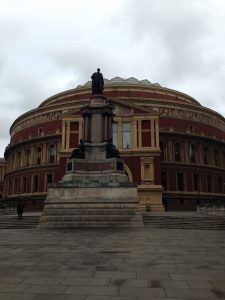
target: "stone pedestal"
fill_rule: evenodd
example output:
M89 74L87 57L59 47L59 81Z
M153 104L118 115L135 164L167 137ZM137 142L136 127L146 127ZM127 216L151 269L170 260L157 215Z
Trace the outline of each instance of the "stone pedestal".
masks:
M107 102L106 98L102 96L95 96L91 98L91 103L82 108L82 113L84 120L84 130L83 135L84 139L80 144L72 153L70 158L68 159L66 172L61 181L48 189L48 193L39 226L41 228L60 228L83 227L143 227L143 219L139 210L139 205L136 185L129 183L127 175L125 174L123 161L112 143L112 119L114 106Z
M138 210L137 192L137 188L131 185L123 187L74 187L70 185L66 186L58 185L49 189L43 213L40 221L39 228L58 228L95 227L106 227L115 228L122 227L126 228L131 227L143 227L143 222L142 217Z

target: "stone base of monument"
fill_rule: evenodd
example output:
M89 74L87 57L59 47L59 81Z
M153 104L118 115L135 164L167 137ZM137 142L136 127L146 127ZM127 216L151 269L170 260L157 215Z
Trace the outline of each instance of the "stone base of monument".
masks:
M73 186L73 184L68 182L67 185L65 182L49 188L43 212L39 224L39 228L85 228L90 227L94 228L103 227L116 228L143 227L143 219L138 207L137 187L129 184L124 184L124 186L107 186L91 187L89 181L89 186L81 187Z
M82 108L83 124L83 138L77 148L74 149L67 161L66 172L61 181L49 188L39 226L41 228L61 228L84 227L143 227L143 219L139 209L139 203L137 193L137 186L128 182L128 177L124 170L124 162L120 157L117 149L112 143L112 119L115 106L107 101L107 99L101 95L95 95L90 99L90 103L86 105Z

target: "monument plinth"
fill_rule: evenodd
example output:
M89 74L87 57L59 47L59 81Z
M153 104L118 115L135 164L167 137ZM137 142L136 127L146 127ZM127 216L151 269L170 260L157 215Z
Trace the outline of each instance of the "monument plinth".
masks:
M81 109L83 118L83 138L77 148L71 153L71 157L67 160L66 172L61 181L53 186L49 187L42 216L40 220L39 227L55 228L56 227L120 227L143 226L142 218L138 210L137 186L133 183L129 183L128 177L125 172L123 160L120 158L119 153L112 143L112 125L114 105L108 102L107 99L100 94L95 94L90 98L90 103ZM91 90L100 93L104 89L98 85ZM94 79L91 83L95 84Z

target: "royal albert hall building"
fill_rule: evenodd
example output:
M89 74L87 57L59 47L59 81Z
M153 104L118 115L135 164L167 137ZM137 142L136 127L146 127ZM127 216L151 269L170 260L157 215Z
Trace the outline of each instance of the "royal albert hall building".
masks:
M169 210L196 210L197 205L209 201L223 201L225 196L225 118L218 113L201 105L198 101L183 93L151 83L147 80L138 80L134 78L124 79L117 77L110 80L105 79L105 87L103 95L115 105L113 121L112 136L113 141L125 163L125 170L131 182L137 183L140 202L148 210L161 210L166 205ZM85 84L55 95L42 102L38 107L22 115L14 121L10 129L11 140L5 151L5 159L0 160L0 197L9 203L14 203L21 199L26 202L27 208L36 209L42 209L47 192L48 184L59 182L66 171L66 162L74 148L76 148L82 138L83 128L83 120L81 108L90 101L91 93L91 81Z

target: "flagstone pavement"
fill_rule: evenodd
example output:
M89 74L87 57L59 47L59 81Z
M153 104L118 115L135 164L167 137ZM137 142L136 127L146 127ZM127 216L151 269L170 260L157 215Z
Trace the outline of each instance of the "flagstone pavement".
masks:
M17 230L0 230L0 300L132 300L163 300L168 299L172 300L203 299L225 299L225 231L161 229L142 228L142 229L102 229L44 230L33 229Z

